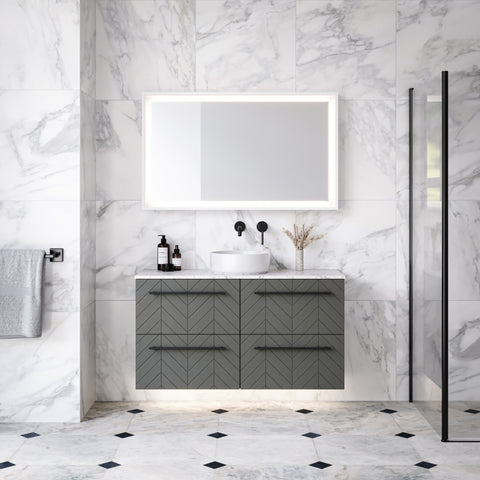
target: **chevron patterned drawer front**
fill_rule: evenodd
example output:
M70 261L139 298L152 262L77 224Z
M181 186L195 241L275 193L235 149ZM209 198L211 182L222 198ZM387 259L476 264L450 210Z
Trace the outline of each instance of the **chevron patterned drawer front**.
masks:
M239 280L170 280L136 280L136 334L239 334Z
M208 389L219 388L224 389L239 388L239 348L238 335L137 335L136 344L136 388L141 389Z
M258 280L241 280L241 334L344 334L344 280Z
M241 388L264 389L344 389L344 335L241 335Z
M138 280L136 282L136 384L138 389L224 389L233 388L256 389L344 389L344 280L288 279L240 279Z

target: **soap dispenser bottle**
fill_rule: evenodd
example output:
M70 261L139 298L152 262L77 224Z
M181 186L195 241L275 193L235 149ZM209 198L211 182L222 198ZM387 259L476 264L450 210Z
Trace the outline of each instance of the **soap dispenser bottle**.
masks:
M165 271L168 266L169 262L170 254L170 245L166 241L166 235L157 235L162 237L160 242L157 247L157 269Z
M176 271L181 270L182 258L178 245L175 245L175 247L172 256L173 269Z

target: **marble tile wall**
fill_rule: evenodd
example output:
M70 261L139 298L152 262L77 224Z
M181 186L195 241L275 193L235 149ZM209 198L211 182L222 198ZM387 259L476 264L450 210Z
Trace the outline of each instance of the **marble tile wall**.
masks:
M41 338L1 340L0 363L4 368L0 381L0 421L79 421L82 414L94 400L95 373L94 362L94 338L95 212L95 155L94 132L95 108L95 57L92 53L95 9L93 0L74 0L35 2L21 2L6 0L0 5L0 57L2 64L0 75L0 248L37 248L64 247L64 263L45 263L45 298L43 331Z
M80 102L81 112L80 133L81 137L80 154L80 276L81 296L80 309L80 414L82 418L87 412L95 400L96 357L95 352L95 277L96 247L95 243L96 217L96 172L95 161L96 151L95 140L96 110L95 106L96 84L96 7L95 0L80 0L79 8L80 20L80 53L79 57L80 69Z
M207 267L209 250L235 247L238 241L232 225L239 218L247 223L247 233L240 241L251 247L260 240L254 227L259 219L270 224L265 240L272 253L272 268L294 268L294 251L281 229L297 222L313 223L326 237L306 250L306 268L328 267L341 269L347 274L346 389L341 392L283 392L293 398L367 400L407 399L408 367L407 320L408 210L407 103L408 87L431 89L430 80L442 68L461 71L455 84L466 100L473 101L471 91L478 91L477 54L479 36L473 25L478 3L472 0L176 0L97 0L96 148L97 390L98 400L130 400L180 398L199 398L200 393L140 391L134 389L134 272L155 265L156 234L163 233L182 249L186 269ZM141 93L145 91L260 91L307 92L338 91L340 95L340 209L333 212L158 212L141 210ZM476 178L473 174L477 136L473 127L458 140L463 152L456 190L466 195L476 189ZM238 398L252 399L252 392L234 392ZM457 116L476 119L473 106L469 117L462 109Z

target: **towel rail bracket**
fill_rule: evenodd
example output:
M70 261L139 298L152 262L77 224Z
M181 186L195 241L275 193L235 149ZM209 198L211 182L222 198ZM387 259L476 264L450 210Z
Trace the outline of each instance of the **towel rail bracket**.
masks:
M49 259L51 263L52 262L63 262L64 260L64 249L62 248L50 248L50 253L45 253L45 259Z

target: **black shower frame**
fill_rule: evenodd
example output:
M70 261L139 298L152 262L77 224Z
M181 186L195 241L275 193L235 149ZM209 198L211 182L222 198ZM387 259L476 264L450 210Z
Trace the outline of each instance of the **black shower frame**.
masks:
M448 334L449 328L448 292L449 276L448 262L449 244L449 227L448 216L449 194L448 190L449 162L448 117L449 113L448 92L448 71L442 71L442 163L441 167L442 173L441 189L442 209L441 215L442 221L442 283L441 308L442 316L441 321L442 383L441 406L441 442L479 443L480 440L449 440L449 414L448 410L449 392L448 374L449 364ZM413 344L414 340L413 331L414 326L413 309L413 185L414 140L413 131L414 88L409 88L409 136L409 258L408 274L409 282L409 401L413 403Z

